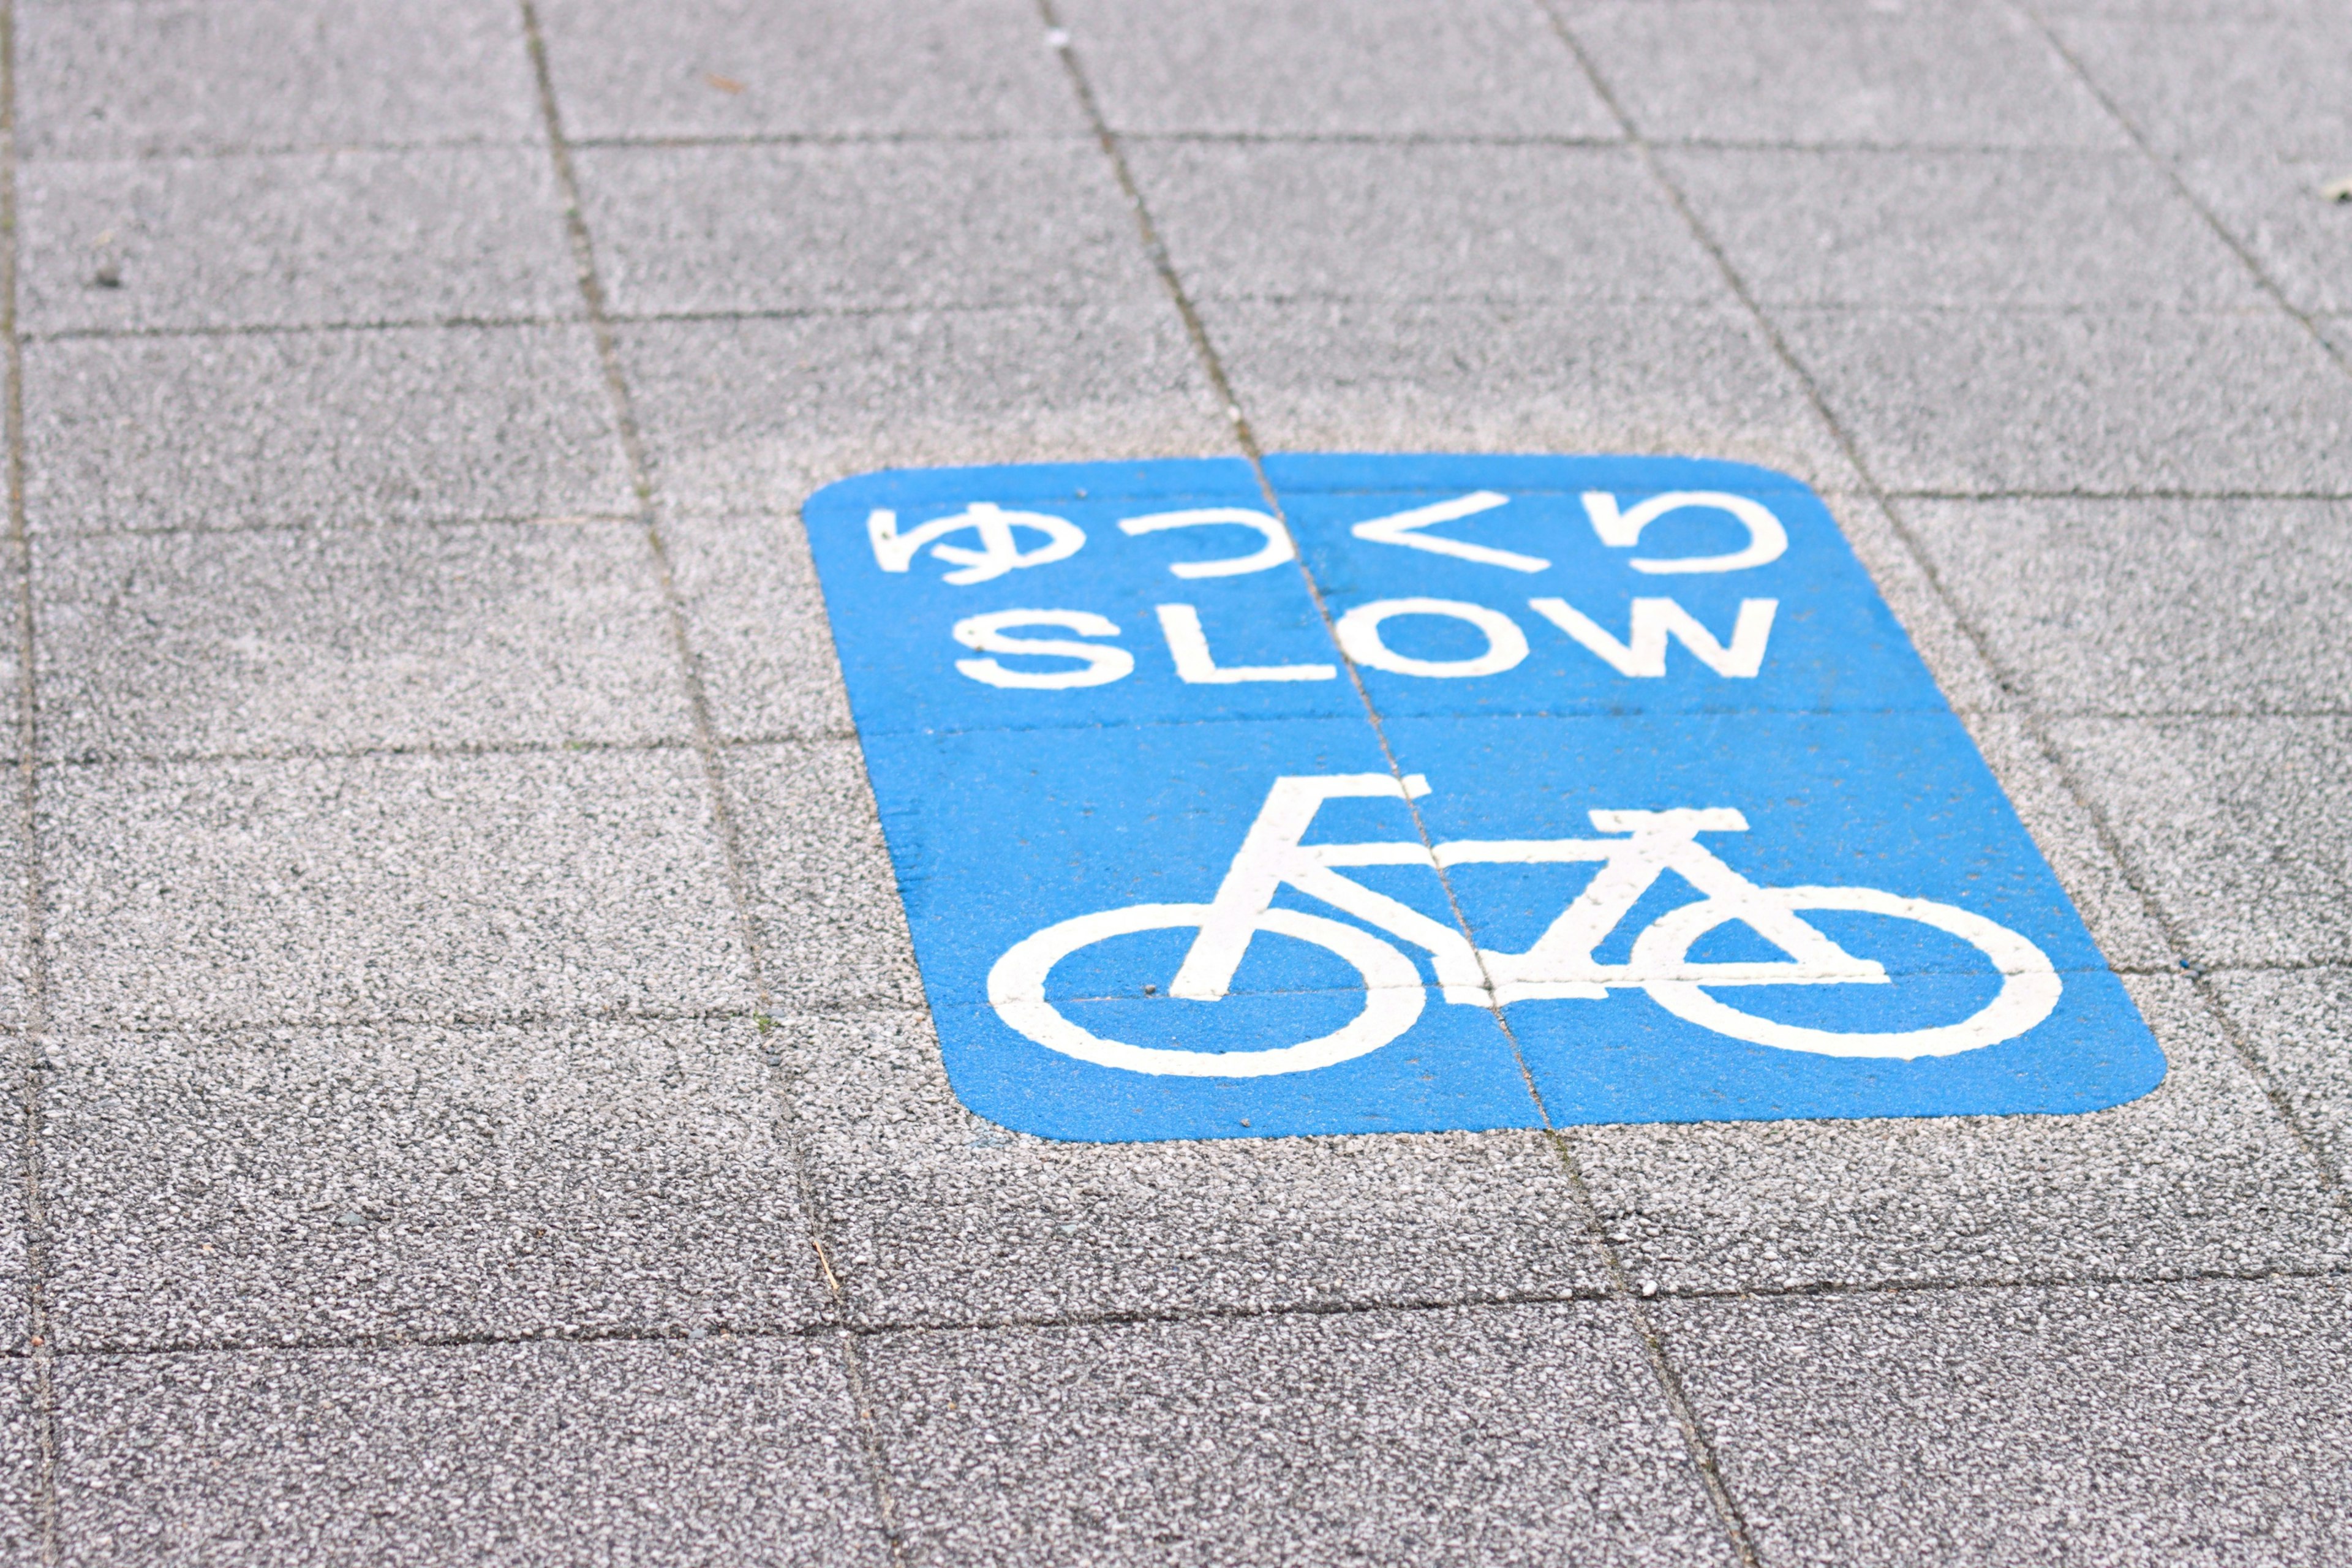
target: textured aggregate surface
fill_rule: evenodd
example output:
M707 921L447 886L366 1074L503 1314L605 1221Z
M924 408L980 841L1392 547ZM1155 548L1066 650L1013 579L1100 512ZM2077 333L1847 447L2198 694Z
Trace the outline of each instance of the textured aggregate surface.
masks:
M2352 1545L2352 207L2320 194L2352 168L2352 13L2329 0L0 0L7 545L0 552L0 1564L1885 1563L2332 1564ZM1244 454L1253 448L1675 453L1768 464L1820 490L2157 1034L2170 1076L2147 1098L2087 1116L1633 1127L1088 1146L1007 1132L950 1093L797 510L815 486L881 466Z

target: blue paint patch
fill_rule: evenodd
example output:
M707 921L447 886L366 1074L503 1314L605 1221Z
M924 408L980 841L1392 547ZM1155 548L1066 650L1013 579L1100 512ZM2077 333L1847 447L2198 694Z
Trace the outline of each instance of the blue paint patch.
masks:
M2163 1079L2162 1053L1821 501L1792 478L1738 464L1645 458L1283 456L1267 459L1271 503L1245 462L1211 459L882 472L827 487L803 510L951 1084L969 1109L1010 1127L1063 1140L1116 1141L1679 1121L2086 1111L2137 1098Z

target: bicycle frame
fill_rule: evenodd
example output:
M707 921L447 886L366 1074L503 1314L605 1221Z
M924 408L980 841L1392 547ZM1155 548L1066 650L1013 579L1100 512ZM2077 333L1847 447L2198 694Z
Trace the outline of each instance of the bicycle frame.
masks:
M1317 844L1301 843L1325 801L1344 798L1417 799L1430 793L1425 776L1361 773L1278 777L1249 829L1169 991L1178 998L1213 1002L1225 995L1247 947L1281 886L1289 886L1430 952L1444 1000L1471 1006L1549 998L1602 998L1611 988L1699 982L1712 985L1886 984L1883 965L1852 955L1696 841L1701 833L1748 830L1747 818L1738 809L1592 810L1592 826L1615 837ZM1465 864L1534 864L1597 861L1601 869L1528 950L1516 953L1476 948L1459 931L1339 874L1339 868L1380 865L1424 866L1436 872ZM1650 938L1678 917L1709 925L1738 918L1790 956L1786 963L1707 963L1661 961L1654 955L1688 945ZM1600 964L1592 954L1667 870L1683 878L1702 898L1646 931L1625 964Z

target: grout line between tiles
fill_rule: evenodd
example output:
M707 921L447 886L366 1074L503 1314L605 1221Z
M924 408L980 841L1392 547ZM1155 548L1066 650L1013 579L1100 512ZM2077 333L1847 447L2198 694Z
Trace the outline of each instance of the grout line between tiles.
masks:
M1560 0L1539 0L1556 32L1627 130L1656 182L1805 395L1937 598L1972 647L1986 671L2005 692L2021 689L2021 680L1996 654L1987 633L1964 609L1902 509L1876 475L1811 373L1754 293L1655 151L1643 138L1560 10ZM2098 805L2042 714L2026 705L2015 711L2023 730L2058 778L2125 883L2133 891L2218 1028L2289 1136L2296 1142L2339 1207L2352 1215L2352 1194L2288 1096L2263 1066L2193 956L2178 925L2164 910L2105 811Z
M2056 55L2162 180L2186 203L2240 262L2247 274L2280 311L2292 318L2337 366L2352 373L2352 358L2322 331L2315 315L2299 308L2251 249L2189 185L2173 163L2158 154L2149 139L2090 71L2076 53L2028 0L2009 0L2005 8L2029 25Z
M244 1035L298 1030L325 1034L383 1030L537 1028L609 1024L646 1025L750 1022L777 1028L802 1020L901 1016L928 1019L930 1012L921 1002L879 998L795 999L769 1010L740 1007L635 1008L625 1005L568 1009L518 1009L502 1012L383 1012L359 1016L331 1013L198 1018L108 1018L102 1022L50 1024L47 1037L54 1041L103 1033L110 1036ZM47 1060L35 1064L44 1070L60 1070Z
M578 151L692 150L777 147L856 148L932 145L946 146L1016 144L1034 146L1084 142L1089 139L1085 132L896 131L880 130L866 132L790 131L729 132L687 132L641 135L617 134L572 138L568 144Z
M2154 880L2128 851L2108 812L2095 803L2071 760L2030 710L2026 724L2058 771L2063 783L2089 818L2102 844L2189 977L2200 1001L2285 1128L2314 1162L2323 1180L2347 1215L2352 1215L2352 1173L2340 1169L2330 1156L2327 1141L2307 1123L2287 1088L2276 1079L2225 1001L2208 970L2193 963L2186 932L2156 895ZM2280 310L2296 322L2340 370L2352 374L2352 358L2323 331L2314 315L2299 309L2257 258L2157 151L2146 134L2033 6L2021 0L2010 0L2008 9L2033 28L2170 187L2195 210ZM1956 617L1959 615L1956 597L1946 591L1921 546L1892 510L1889 513ZM2011 688L2020 682L1992 657L1990 642L1964 617L1960 624L1979 641L1988 665Z
M34 764L43 770L185 766L310 762L354 762L394 758L462 759L656 754L698 749L696 739L660 737L627 740L358 742L344 746L293 746L226 751L144 751L90 748L41 757ZM2138 725L2336 721L2352 719L2352 707L2246 707L2235 708L2157 708L2128 710L2042 707L2034 710L2044 721ZM855 727L718 735L709 743L719 753L782 748L835 746L862 741ZM1282 716L1239 715L1219 720L1139 721L1121 727L1145 731L1284 722ZM916 733L936 736L1013 733L1065 726L1010 726L875 732L867 738L892 740ZM1901 709L1773 710L1792 718L1823 718L1910 711ZM2024 720L2021 707L1953 706L1963 719L1979 716ZM1570 721L1607 722L1622 714L1558 712L1525 715ZM0 751L0 767L23 766L23 761ZM1076 723L1066 728L1084 731L1096 726ZM2284 960L2273 967L2299 967Z
M311 540L408 531L452 531L500 528L570 528L598 524L637 525L642 520L632 514L589 512L571 514L436 514L408 518L314 521L281 521L211 524L186 524L88 529L47 526L36 535L47 548L65 543L125 539L240 537L262 534L283 534Z
M126 327L82 326L25 331L21 342L31 344L273 339L410 331L502 331L573 328L590 324L584 313L402 316L252 322L198 322ZM1696 316L1740 312L1709 298L1635 289L1528 292L1471 289L1433 293L1360 292L1342 289L1238 290L1197 293L1196 299L1216 304L1354 305L1396 309L1464 307L1542 310L1578 307L1643 308ZM1086 298L1036 294L991 299L898 299L877 302L625 310L605 308L601 318L609 326L780 321L858 321L1016 312L1065 312L1090 303ZM1768 301L1790 314L1831 316L1940 316L2266 319L2276 313L2272 306L2186 306L2159 301L2037 304L1986 300L1905 301ZM2049 490L1891 490L1891 494L1982 499L1988 497L2088 495L2233 495L2339 498L2343 491ZM2317 334L2316 315L2305 323Z
M1562 0L1537 0L1557 36L1625 133L1655 182L1804 395L1937 598L2004 691L2018 689L1992 655L1983 632L1962 610L1904 515L1863 455L1858 443L1831 405L1819 384L1698 213L1660 152L1643 134L1565 14ZM1737 1520L1741 1518L1698 1413L1690 1403L1654 1330L1643 1318L1643 1331L1650 1339L1664 1380L1727 1510ZM2092 808L2039 717L2029 711L2021 717L2027 731L2092 824L2117 867L2125 866L2104 817ZM1755 1564L1761 1557L1743 1521L1734 1525L1735 1538L1744 1560ZM2257 1076L2277 1113L2286 1116L2289 1109L2269 1083ZM2316 1150L2299 1124L2287 1115L2287 1125L2308 1153ZM2186 964L2182 948L2168 927L2165 931L2173 957Z
M1967 490L1887 489L1882 495L1896 500L1982 503L2019 500L2083 500L2106 502L2138 502L2155 500L2290 502L2294 501L2338 502L2352 499L2352 491L2319 489L2194 489L2154 487L2121 489L1993 489Z
M253 322L205 322L121 327L89 326L55 328L24 332L23 341L36 345L85 342L131 342L254 338L289 338L332 334L414 331L488 331L539 328L578 327L585 323L584 314L499 316L461 314L406 317L362 317Z
M61 1555L58 1508L58 1449L54 1350L47 1286L49 1242L42 1141L43 1038L47 1028L47 985L42 865L39 848L37 634L30 542L26 521L22 351L17 318L21 236L18 188L16 9L0 0L0 337L5 337L5 414L7 538L17 578L16 676L19 831L22 837L22 909L27 967L26 1026L15 1041L19 1100L24 1120L22 1209L26 1266L26 1333L34 1369L33 1408L37 1460L34 1507L41 1563L53 1568Z
M151 143L128 152L42 153L25 161L35 168L130 163L190 162L284 156L327 156L349 153L394 153L415 152L487 150L537 150L541 145L536 137L473 135L461 137L403 139L376 142L193 142L172 145Z
M908 130L857 132L779 131L612 133L571 138L567 146L575 151L619 152L808 147L842 148L944 145L1048 144L1089 140L1089 132ZM1623 136L1539 132L1329 132L1123 128L1114 132L1123 142L1170 145L1457 147L1621 151L1630 144ZM228 142L152 145L131 151L47 154L31 160L37 167L68 167L413 153L538 150L537 139L477 136L345 142ZM1680 136L1651 138L1650 144L1662 151L1913 156L1970 156L2091 162L2128 157L2131 149L1965 142L1883 142L1862 138Z
M1761 303L1663 162L1636 133L1633 141L1661 189L1738 298L1828 430L1931 590L2002 692L2022 689L2021 679L1995 653L1987 632L1966 612L1889 489L1883 486L1821 385ZM2107 816L2095 803L2040 711L2023 704L2015 714L2126 885L2133 891L2230 1047L2340 1208L2352 1214L2352 1194L2295 1106L2264 1067L2192 954L2177 923L2165 911ZM1538 0L1552 18L1552 26L1609 105L1633 132L1632 121L1559 10L1559 0Z
M701 1341L677 1328L615 1327L512 1332L470 1331L447 1334L384 1334L97 1343L59 1348L53 1353L64 1361L205 1354L247 1355L555 1344L619 1343L686 1347L732 1339L750 1341L811 1340L837 1335L851 1342L912 1334L954 1335L1440 1312L1608 1303L1617 1300L1614 1286L1596 1289L1310 1301L1270 1306L1241 1305L951 1317L805 1322L800 1326L712 1330ZM1958 1294L1989 1291L2053 1294L2068 1290L2337 1281L2352 1287L2352 1268L2086 1273L2042 1278L2006 1277L1808 1281L1778 1285L1736 1285L1663 1290L1643 1299L1649 1305Z
M1711 1444L1699 1426L1613 1247L1573 1153L1558 1135L1541 1093L1481 958L1473 957L1486 994L1488 1009L1507 1047L1578 1203L1586 1236L1606 1262L1613 1297L1621 1303L1679 1432L1733 1556L1746 1568L1757 1568L1758 1557L1744 1519L1720 1475ZM1211 386L1224 408L1236 446L1248 461L1270 510L1279 519L1286 511L1265 467L1263 451L1213 343L1160 234L1115 131L1108 125L1053 0L1035 0L1040 17L1137 222L1139 237L1181 320ZM1432 833L1419 807L1402 785L1403 772L1358 667L1341 647L1322 588L1303 559L1297 563L1299 576L1351 683L1424 848L1432 847ZM1474 956L1477 948L1452 880L1441 868L1439 879L1456 929Z
M705 773L711 810L760 1017L766 1018L773 1005L740 827L731 806L724 762L654 494L651 468L611 319L554 87L545 37L533 0L517 0L554 173L564 204L566 227L583 304L592 325L618 437L625 453L647 546L660 582L680 677L692 717L694 745ZM824 1217L799 1136L793 1079L779 1069L770 1079L778 1104L778 1137L790 1154L795 1193L834 1318L846 1320L847 1297L829 1258ZM843 1367L865 1447L863 1456L884 1538L895 1560L906 1560L887 1476L853 1338L842 1341Z

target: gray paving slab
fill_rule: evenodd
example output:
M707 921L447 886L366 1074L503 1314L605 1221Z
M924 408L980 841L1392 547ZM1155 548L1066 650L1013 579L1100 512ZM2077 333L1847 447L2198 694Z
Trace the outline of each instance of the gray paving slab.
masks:
M2352 971L2339 969L2220 971L2211 979L2241 1037L2263 1066L2272 1085L2294 1106L2300 1125L2335 1167L2339 1182L2352 1183Z
M962 1109L949 1089L929 1016L919 1011L780 1017L772 1037L792 1077L797 1134L856 1320L873 1324L1032 1321L1071 1315L1201 1313L1599 1295L1608 1279L1562 1162L1541 1133L1517 1131L1106 1144L1059 1142L1009 1131Z
M1816 1287L2019 1282L2101 1275L2149 1276L2341 1268L2352 1263L2352 1220L2315 1161L2291 1136L2184 976L2152 976L2126 981L2168 1059L2167 1080L2141 1100L2086 1115L1742 1123L1580 1129L1566 1135L1629 1273L1669 1294Z
M626 0L549 0L539 7L568 136L580 139L919 134L1012 135L1077 132L1086 129L1058 61L1046 47L1037 10L1025 0L945 0L920 6L878 8L849 0L822 0L780 8L753 0L687 0L650 7Z
M2059 16L2053 18L2054 31L2136 130L2161 152L2190 157L2240 154L2271 158L2339 158L2352 140L2352 107L2340 89L2340 60L2352 47L2352 18L2339 7L2316 7L2263 15L2260 10L2152 24L2138 18Z
M51 1017L64 1027L502 1017L520 1015L747 1009L752 998L701 763L690 750L676 749L115 763L51 769L43 776Z
M2352 1539L2352 1474L2340 1462L2352 1382L2352 1304L2343 1279L2126 1285L1677 1303L1659 1307L1655 1317L1765 1562L1775 1563L2312 1563L2336 1560Z
M60 1560L68 1563L887 1563L836 1343L822 1339L662 1344L547 1342L419 1348L68 1358L58 1373Z
M1232 437L1174 310L1160 302L1058 309L1034 307L770 320L656 322L623 327L618 334L661 499L673 510L715 512L794 509L810 490L829 480L883 467L1231 453Z
M690 515L665 519L661 530L684 613L692 656L719 738L729 741L847 735L853 729L846 693L806 540L796 514L740 513L717 517Z
M766 985L779 1008L920 1004L922 984L859 748L854 739L839 738L735 747L724 754L729 804L739 828Z
M1622 1306L1594 1303L1551 1307L1254 1317L1241 1320L890 1336L868 1342L877 1421L911 1554L925 1563L1663 1563L1732 1561Z
M1129 149L1129 160L1181 276L1195 298L1312 297L1405 300L1470 297L1547 301L1607 298L1723 305L1732 297L1685 221L1635 154L1622 148L1444 143L1147 142Z
M1071 138L1046 141L909 142L590 148L575 163L611 307L622 315L1128 302L1165 307L1165 296L1143 256L1133 215L1094 141Z
M2352 379L2284 312L1781 310L1775 318L1880 481L1894 490L1959 494L2014 491L2253 490L2294 493L2352 491Z
M2117 305L2232 308L2257 306L2264 300L2244 266L2187 199L2139 152L1706 149L1669 150L1663 161L1756 297L1769 305L1907 307Z
M56 341L26 346L26 511L35 531L63 532L628 512L635 500L588 327L562 325Z
M245 0L225 6L204 0L103 0L96 5L30 7L16 29L20 153L29 159L111 157L237 149L531 140L541 135L538 107L518 8L463 0L436 0L390 10L361 0Z
M687 742L693 730L657 565L641 525L616 521L95 536L41 542L37 578L45 752L52 758L393 748Z
M52 1038L44 1092L44 1186L52 1233L46 1289L56 1345L68 1352L399 1340L799 1331L823 1321L825 1302L778 1097L752 1021L588 1022L459 1028L411 1026L202 1033L103 1031Z
M2352 666L2352 505L2333 500L2014 500L1908 501L1904 510L1947 586L2021 694L2043 711L2124 714L2341 710L2344 670Z
M2254 258L2262 270L2295 309L2315 312L2352 311L2352 283L2346 280L2339 259L2352 238L2352 205L2328 200L2323 188L2352 171L2352 163L2341 151L2325 158L2289 161L2259 156L2179 159L2173 167L2190 191Z
M1608 302L1572 304L1465 301L1210 301L1201 311L1262 444L1273 450L1371 449L1706 453L1790 472L1823 489L1853 489L1858 480L1798 383L1744 311Z
M1654 140L1969 147L2126 147L2126 137L2057 53L2017 12L1979 0L1904 8L1810 4L1763 5L1719 0L1613 0L1564 7L1570 26L1643 134Z
M1537 6L1481 0L1436 8L1394 0L1356 4L1297 0L1272 6L1227 1L1175 7L1132 6L1099 0L1076 0L1059 8L1106 118L1115 128L1130 132L1284 135L1618 137L1617 123Z
M2026 714L2011 710L1965 712L1963 718L1982 756L2111 967L2157 972L2177 968L2179 956L2157 916L2077 795L2062 757Z
M1948 702L1962 712L1997 712L2014 707L2015 700L1986 660L1971 629L1957 616L1947 595L1903 530L1880 499L1864 491L1824 495L1823 499L1847 540L1927 668Z
M37 163L26 167L19 195L24 240L18 320L32 333L338 324L416 320L550 318L578 314L581 304L551 163L544 149L520 144L447 149Z
M2147 889L2194 962L2212 967L2337 962L2352 956L2352 922L2343 846L2352 839L2352 795L2342 762L2352 741L2346 719L2293 717L2057 719L2048 727L2116 837L2139 885Z

